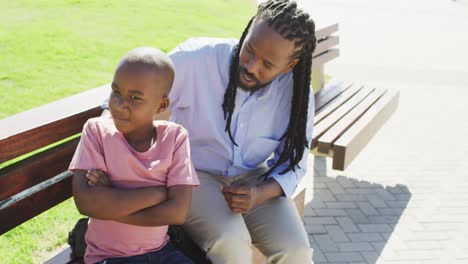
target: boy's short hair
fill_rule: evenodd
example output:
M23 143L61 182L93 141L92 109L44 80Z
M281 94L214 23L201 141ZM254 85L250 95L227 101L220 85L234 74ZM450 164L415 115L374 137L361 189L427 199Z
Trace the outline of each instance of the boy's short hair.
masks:
M170 58L166 54L160 50L156 48L152 47L139 47L130 51L121 58L117 67L116 72L122 67L126 65L139 65L154 71L157 74L161 76L164 80L168 80L165 86L166 91L169 92L172 86L174 78L174 65Z

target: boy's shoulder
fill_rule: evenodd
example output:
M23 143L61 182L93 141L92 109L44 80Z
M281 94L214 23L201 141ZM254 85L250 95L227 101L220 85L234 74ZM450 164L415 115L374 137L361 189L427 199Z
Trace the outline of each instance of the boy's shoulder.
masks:
M113 121L111 117L106 115L107 116L101 116L95 117L88 119L86 123L88 123L95 126L108 126L113 124Z
M175 134L176 136L181 135L187 135L187 130L182 126L176 123L170 121L162 120L156 120L155 119L154 124L158 131L163 131L164 134Z
M107 132L112 132L116 129L114 124L113 121L110 116L98 116L100 117L96 117L88 119L85 124L84 127L85 130L90 130L94 132L100 133Z

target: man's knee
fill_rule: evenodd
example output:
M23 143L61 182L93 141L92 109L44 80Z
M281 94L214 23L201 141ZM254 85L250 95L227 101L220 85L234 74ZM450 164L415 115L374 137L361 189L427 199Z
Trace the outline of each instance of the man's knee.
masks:
M311 263L312 259L312 249L308 241L298 240L296 241L285 241L276 246L279 248L272 254L268 258L270 263L302 263L306 264Z
M294 246L289 246L284 249L283 254L290 256L294 256L297 257L306 261L311 261L312 259L312 249L309 244L302 244L292 247ZM308 263L306 262L300 262L303 263Z
M186 223L183 228L188 231L189 235L205 250L209 250L211 248L217 243L218 247L222 247L240 243L251 245L251 238L247 228L241 216L236 216L231 218L225 218L220 221L204 221L202 222L194 221L194 223Z
M207 254L210 260L215 264L220 263L251 263L251 243L250 236L241 232L222 232L211 241L211 247L207 249Z
M211 244L211 248L217 248L221 250L231 250L236 247L241 247L250 248L251 244L251 239L249 234L247 230L244 231L240 230L226 230L223 232L218 232L218 234L212 238Z

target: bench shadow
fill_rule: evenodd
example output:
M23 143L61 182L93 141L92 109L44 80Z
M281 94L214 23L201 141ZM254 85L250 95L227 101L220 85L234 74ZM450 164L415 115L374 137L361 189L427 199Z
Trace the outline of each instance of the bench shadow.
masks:
M372 183L342 176L330 177L323 173L324 169L320 174L320 168L315 170L313 182L313 199L305 205L304 220L310 243L313 250L313 263L358 262L372 264L377 262L412 196L406 185L386 186L376 183Z

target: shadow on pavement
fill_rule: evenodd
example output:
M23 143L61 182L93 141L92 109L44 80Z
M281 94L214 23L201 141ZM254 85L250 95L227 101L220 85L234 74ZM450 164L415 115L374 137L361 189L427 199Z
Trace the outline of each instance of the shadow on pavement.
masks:
M348 263L353 262L376 263L393 231L411 198L411 193L405 185L387 186L340 176L335 177L323 176L315 170L314 183L314 192L312 201L306 204L304 222L309 235L309 240L314 251L313 263Z

